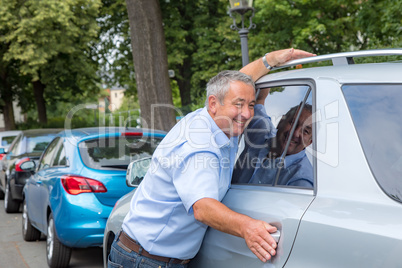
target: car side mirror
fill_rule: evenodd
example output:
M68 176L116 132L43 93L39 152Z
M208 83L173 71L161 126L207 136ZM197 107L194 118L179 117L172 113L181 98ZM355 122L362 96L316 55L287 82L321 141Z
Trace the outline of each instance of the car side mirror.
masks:
M128 167L126 177L126 184L131 187L136 187L140 184L149 168L151 161L151 157L146 157L148 158L144 158L131 162Z
M27 161L22 163L21 162L20 169L27 172L34 172L36 167L36 165L34 161Z

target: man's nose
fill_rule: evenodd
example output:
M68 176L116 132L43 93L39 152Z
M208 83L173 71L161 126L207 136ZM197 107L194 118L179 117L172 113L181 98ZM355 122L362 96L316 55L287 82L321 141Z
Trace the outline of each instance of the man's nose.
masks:
M241 109L241 116L246 119L248 119L252 117L254 112L254 110L248 106L246 105L244 105Z
M302 135L302 127L296 127L296 128L293 135L294 138L300 138Z

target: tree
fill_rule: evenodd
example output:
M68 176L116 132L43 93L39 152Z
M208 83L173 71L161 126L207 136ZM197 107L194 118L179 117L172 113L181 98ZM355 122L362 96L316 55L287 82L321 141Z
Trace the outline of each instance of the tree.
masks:
M146 126L167 131L175 124L175 119L168 71L167 56L164 33L162 25L162 16L158 0L126 0L131 36L131 42L135 73L143 126Z
M83 91L85 85L94 88L96 67L97 63L92 57L90 44L96 40L98 27L96 20L100 6L100 0L89 1L85 0L71 0L67 1L49 0L38 1L34 0L21 1L13 0L3 0L0 9L0 30L5 33L0 40L7 45L7 50L4 54L3 59L8 62L17 61L19 73L24 76L30 76L40 123L46 124L47 120L45 96L50 100L56 100L61 95L57 92L69 90L77 94Z

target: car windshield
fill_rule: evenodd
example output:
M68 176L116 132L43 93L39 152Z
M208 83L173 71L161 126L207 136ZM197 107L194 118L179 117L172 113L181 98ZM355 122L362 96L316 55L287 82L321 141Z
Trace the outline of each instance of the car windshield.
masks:
M27 147L26 153L39 152L43 152L46 148L49 143L53 140L54 136L39 136L35 137L27 137Z
M349 108L366 157L374 176L381 187L390 197L400 202L402 202L402 163L402 124L402 105L402 85L351 85L343 86L343 92Z
M135 160L151 156L159 143L161 139L157 139L148 137L109 137L107 138L101 138L84 141L79 144L79 149L81 157L85 165L94 169L127 169L129 163Z

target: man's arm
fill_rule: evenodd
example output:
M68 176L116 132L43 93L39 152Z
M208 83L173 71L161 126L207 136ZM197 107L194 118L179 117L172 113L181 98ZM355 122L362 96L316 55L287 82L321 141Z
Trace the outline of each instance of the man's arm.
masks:
M261 261L265 262L272 258L276 253L275 249L277 245L275 241L270 234L271 233L276 232L276 228L263 221L257 220L242 214L233 211L217 200L210 198L203 198L194 203L193 208L195 219L217 230L233 235L244 238L247 245L250 249Z
M308 57L315 56L317 55L302 50L296 49L290 48L292 49L285 49L271 52L266 55L267 62L271 66L275 66L282 65L288 61ZM263 63L262 58L260 58L244 66L240 71L252 77L253 81L257 81L261 77L269 72Z

